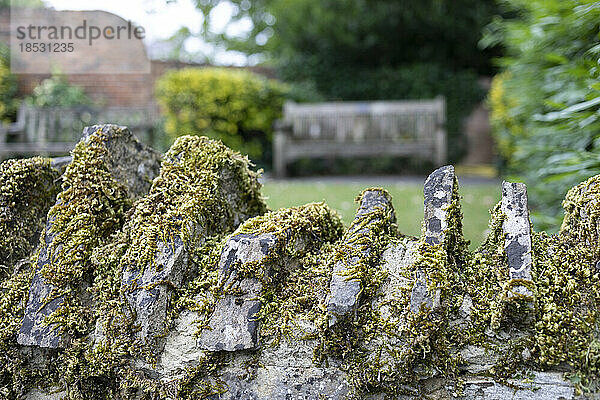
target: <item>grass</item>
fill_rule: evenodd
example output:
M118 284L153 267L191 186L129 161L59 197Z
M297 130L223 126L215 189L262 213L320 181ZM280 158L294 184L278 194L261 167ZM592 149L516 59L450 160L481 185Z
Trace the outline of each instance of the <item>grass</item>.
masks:
M323 201L340 214L346 226L350 224L354 216L357 206L353 199L365 188L375 186L382 187L389 191L392 196L398 222L398 227L401 232L408 235L416 236L420 235L423 216L423 185L415 183L391 184L387 183L383 184L375 182L370 184L352 183L341 183L294 181L268 181L264 183L263 192L267 198L267 204L273 209L296 206L311 202ZM464 216L463 223L465 237L471 241L471 249L477 248L487 235L489 216L489 211L500 199L500 184L471 184L469 185L460 185L461 203Z

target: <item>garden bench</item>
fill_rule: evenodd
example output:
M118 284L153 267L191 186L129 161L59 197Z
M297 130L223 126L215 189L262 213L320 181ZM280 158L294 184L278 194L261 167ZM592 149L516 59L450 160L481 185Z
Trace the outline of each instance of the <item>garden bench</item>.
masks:
M413 156L432 161L436 167L446 163L447 143L445 124L445 99L440 96L431 100L314 103L299 104L288 101L284 106L282 119L274 124L275 135L273 144L274 160L274 174L282 178L286 173L286 165L301 158L371 157L386 156Z
M145 141L153 141L152 132L156 122L155 111L147 107L110 107L98 108L85 106L66 108L39 108L23 103L17 112L17 122L7 124L0 123L0 160L13 157L37 155L50 156L67 155L79 140L84 126L111 121L128 126Z

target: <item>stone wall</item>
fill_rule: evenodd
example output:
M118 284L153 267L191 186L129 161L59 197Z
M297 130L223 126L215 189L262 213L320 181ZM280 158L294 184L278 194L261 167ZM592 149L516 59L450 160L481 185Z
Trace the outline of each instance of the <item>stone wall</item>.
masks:
M435 170L424 183L423 235L411 238L398 231L390 195L384 188L369 188L359 194L357 215L350 227L344 228L338 215L323 202L273 211L266 209L256 175L245 157L208 138L181 136L164 156L139 143L127 128L105 125L86 128L66 167L41 159L6 162L0 169L0 222L11 228L25 217L33 229L12 229L4 243L28 243L17 248L1 247L0 326L0 398L17 399L550 399L596 398L600 360L600 247L598 243L600 203L600 177L593 178L572 189L565 200L566 219L559 234L551 236L531 230L525 184L503 182L502 197L490 215L490 236L478 250L470 251L462 233L459 183L451 165ZM63 184L47 179L59 175Z

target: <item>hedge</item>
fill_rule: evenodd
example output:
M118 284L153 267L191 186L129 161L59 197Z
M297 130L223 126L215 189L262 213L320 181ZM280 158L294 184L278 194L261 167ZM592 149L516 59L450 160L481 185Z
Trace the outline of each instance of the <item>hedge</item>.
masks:
M280 117L287 87L279 82L265 78L247 71L221 68L187 68L167 72L157 82L156 95L165 117L165 132L173 140L179 136L188 134L203 135L222 140L224 144L245 154L265 167L270 166L273 121Z

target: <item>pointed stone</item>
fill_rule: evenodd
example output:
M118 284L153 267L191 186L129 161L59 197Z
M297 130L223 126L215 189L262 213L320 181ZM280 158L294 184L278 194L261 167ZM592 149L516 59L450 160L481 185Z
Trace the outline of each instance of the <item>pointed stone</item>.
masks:
M202 331L198 343L201 349L212 351L226 351L249 350L259 347L259 327L258 314L261 308L260 298L265 291L272 288L263 288L264 281L272 285L281 285L286 283L271 278L280 272L304 268L300 261L310 251L317 251L325 243L332 243L341 237L342 225L338 215L323 203L312 203L303 206L278 210L249 220L239 228L239 233L234 233L227 241L222 250L219 263L219 285L222 289L206 328ZM272 234L272 224L276 224L278 232ZM241 275L239 271L245 271L247 275Z
M203 161L193 162L188 161L196 157L200 160L208 161L209 152L221 149L224 154L229 154L220 165L215 165L214 179L210 184L218 190L215 195L223 201L224 206L221 214L216 214L199 222L189 223L174 234L174 240L168 243L158 240L154 260L146 265L138 265L125 269L122 276L122 290L133 313L138 329L134 335L139 342L149 346L154 353L158 354L163 350L165 342L163 333L166 327L167 313L174 288L182 287L195 276L189 262L190 247L201 247L205 242L206 238L220 232L232 231L242 222L261 213L265 207L258 191L257 175L249 169L247 161L227 148L219 142L195 138L189 138L185 140L193 145L188 147L177 142L167 154L169 164L178 165L185 161L184 170L192 176L203 171ZM179 208L185 208L189 206L190 197L179 196ZM164 187L153 188L148 198L149 200L159 190L171 190L168 181ZM243 186L241 181L250 181L250 188ZM144 211L144 199L140 201L142 214ZM190 195L194 194L194 187L190 189ZM182 238L190 239L185 244ZM180 189L174 186L173 190Z
M502 193L501 210L505 217L502 225L505 236L505 242L504 247L508 262L510 280L531 281L532 249L531 232L528 208L528 203L526 185L522 183L518 183L502 182ZM526 296L531 296L533 292L523 285L517 285L510 288L514 294Z
M449 225L449 210L452 203L456 180L454 168L451 164L437 169L429 175L424 184L424 240L426 245L445 245L446 239L446 235ZM439 293L434 294L436 299L432 298L427 289L427 275L422 271L416 271L415 282L411 293L410 308L413 313L417 313L423 305L431 309L438 304Z
M357 255L347 257L339 261L334 265L330 288L330 293L327 299L327 308L331 327L341 317L353 311L358 305L359 297L362 289L360 280L348 279L348 274L352 269L370 256L372 249L368 245ZM363 193L359 207L353 223L345 234L341 244L341 248L350 247L356 247L360 237L372 235L376 225L383 223L395 223L395 216L391 199L388 193L382 190L368 190ZM371 214L378 209L383 210L383 215L390 215L390 221L382 221L379 213Z
M450 165L439 168L429 175L424 184L424 210L425 232L425 242L431 245L435 245L444 242L447 228L448 229L448 209L452 201L455 178L454 166Z
M100 140L107 150L107 155L103 163L115 180L125 185L129 197L133 200L146 193L149 189L152 181L158 174L160 167L160 154L139 142L135 136L125 127L107 124L87 127L83 130L81 142L88 143L92 140ZM36 266L36 270L32 283L22 325L17 336L17 342L21 345L54 348L64 347L68 342L68 338L62 335L51 325L45 324L46 318L57 310L63 304L63 298L59 296L54 299L48 299L48 295L52 292L55 287L45 281L40 272L44 266L54 261L48 254L55 236L51 231L53 220L48 219L44 234L45 241L40 251ZM97 171L93 171L88 171L91 175Z

